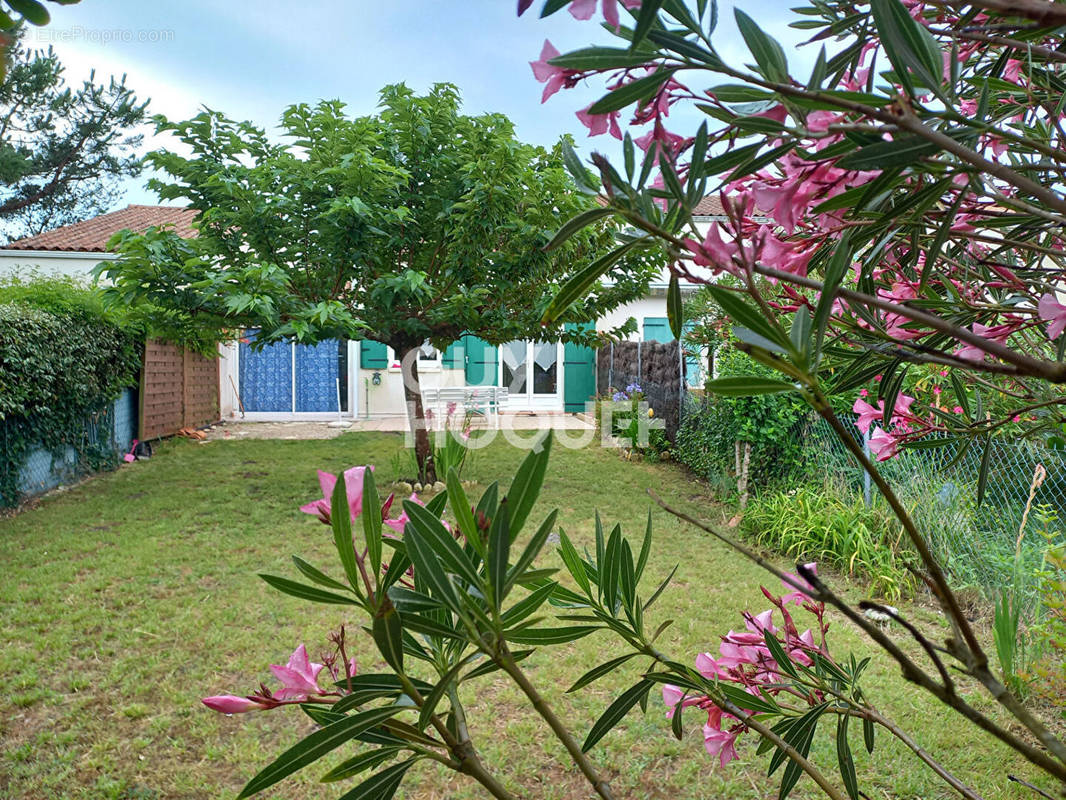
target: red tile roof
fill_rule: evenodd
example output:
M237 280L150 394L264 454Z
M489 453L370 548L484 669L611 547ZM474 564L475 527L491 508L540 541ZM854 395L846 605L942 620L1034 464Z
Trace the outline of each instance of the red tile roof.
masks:
M720 198L719 194L708 194L702 198L698 204L693 208L693 216L725 216L725 211Z
M171 225L179 236L188 238L197 235L191 224L197 212L192 208L171 206L130 205L126 208L8 243L0 249L82 252L107 252L107 241L117 232L126 229L142 232L152 226Z

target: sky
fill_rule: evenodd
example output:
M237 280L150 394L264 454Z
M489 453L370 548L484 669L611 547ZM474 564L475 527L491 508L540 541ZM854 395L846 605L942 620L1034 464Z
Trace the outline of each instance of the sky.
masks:
M354 117L373 113L381 86L401 82L420 92L437 82L453 82L462 92L465 113L500 112L510 117L521 140L549 146L564 132L574 135L584 156L596 149L615 156L621 150L606 135L591 139L574 114L604 93L602 85L593 84L558 93L544 105L540 101L542 86L534 81L528 62L538 59L545 38L562 52L593 44L615 45L619 43L593 21L576 21L564 10L547 19L538 19L540 0L520 19L515 14L515 0L241 0L158 0L85 0L69 7L48 3L53 19L47 27L27 31L27 47L53 47L65 66L68 81L79 82L94 68L98 80L123 74L140 99L150 98L149 111L182 120L207 107L273 130L283 109L290 104L340 98ZM788 3L765 0L737 0L739 5L781 42L800 75L808 71L816 55L813 47L794 49L804 36L786 26ZM734 64L750 60L733 23L732 2L720 2L720 26L713 37L722 57ZM159 202L141 178L124 183L125 194L117 205ZM147 127L144 151L172 145ZM677 131L694 131L701 114L673 120Z

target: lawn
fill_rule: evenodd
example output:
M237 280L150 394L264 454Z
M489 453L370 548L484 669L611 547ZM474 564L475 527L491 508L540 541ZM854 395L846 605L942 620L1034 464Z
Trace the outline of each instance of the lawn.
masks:
M325 636L341 619L338 608L317 606L277 594L255 576L262 571L292 576L291 553L336 573L328 529L296 508L318 494L315 468L337 471L358 463L377 463L379 485L399 477L401 437L388 434L347 434L330 441L166 442L153 459L104 475L0 523L5 568L0 593L4 623L0 661L0 796L7 798L191 798L235 796L246 780L312 727L296 708L226 718L201 706L200 696L251 690L302 641L313 655L325 649ZM741 610L763 610L757 587L766 574L717 542L661 513L655 513L656 547L647 572L653 581L680 562L676 578L654 611L656 619L674 619L660 646L683 661L715 646L716 635L742 626ZM749 740L731 767L717 771L703 750L695 713L683 742L672 739L661 705L652 704L646 717L635 711L592 752L621 797L758 798L776 795ZM669 501L710 520L723 515L706 489L671 464L624 463L613 450L556 448L535 520L558 506L561 524L580 546L591 542L593 510L639 534L649 503L644 490L652 486ZM521 796L565 799L590 795L577 772L558 759L562 751L506 681L489 677L466 692L475 740L488 764ZM1007 773L1029 774L1006 749L958 721L902 681L885 657L877 657L866 683L889 715L909 725L922 744L987 797L1029 796L1007 785ZM614 674L571 696L563 692L588 667L622 651L603 633L539 652L527 661L530 677L581 738L616 693L632 684L640 664ZM948 796L924 769L884 736L871 757L856 743L860 784L871 798ZM408 798L481 797L480 786L421 763L410 774L399 795ZM264 796L293 799L337 797L351 787L317 784L317 777L345 756L343 750L267 791ZM466 476L482 484L511 475L523 453L500 443L478 453ZM868 651L858 634L840 623L830 635L836 653ZM832 742L823 737L812 754L828 770L836 762ZM358 652L361 669L373 672L379 661L366 635ZM941 624L934 611L906 608L928 630ZM802 780L793 796L814 797L813 784ZM556 553L545 551L542 566L560 565Z

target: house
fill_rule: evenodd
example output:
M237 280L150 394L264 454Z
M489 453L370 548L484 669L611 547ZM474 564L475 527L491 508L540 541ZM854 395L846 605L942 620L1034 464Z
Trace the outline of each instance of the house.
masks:
M259 349L253 348L254 332L249 331L238 341L220 346L219 383L220 408L223 419L242 418L255 421L300 420L395 416L405 414L401 369L389 347L372 341L328 341L313 345L278 343ZM581 412L596 393L595 351L571 344L521 341L494 347L473 336L466 336L440 353L427 344L420 353L418 367L422 389L480 386L506 386L509 390L504 412ZM183 207L131 205L126 208L0 246L0 275L32 271L89 277L96 264L116 258L106 250L109 238L121 229L144 230L151 226L172 225L183 237L196 235L191 223L196 212ZM666 309L667 274L652 284L646 297L615 310L596 323L598 331L613 328L634 317L638 331L630 338L647 341L671 341ZM708 196L696 207L696 225L722 217L723 210L717 197ZM699 359L688 359L688 381L698 383Z

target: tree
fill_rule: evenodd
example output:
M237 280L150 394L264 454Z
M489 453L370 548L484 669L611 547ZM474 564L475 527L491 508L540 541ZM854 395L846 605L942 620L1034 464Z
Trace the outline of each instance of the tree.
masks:
M10 50L8 69L0 85L0 222L12 239L87 218L107 210L117 197L117 183L123 178L140 174L140 158L133 153L144 138L131 130L144 120L146 103L139 103L123 79L110 78L107 84L97 83L94 74L77 89L66 87L61 63L50 47L47 51L27 50L21 43L22 28L18 28Z
M549 151L516 141L510 121L498 114L463 116L456 87L440 84L421 97L400 84L384 88L378 115L350 119L339 101L290 106L282 116L283 143L277 144L257 127L208 111L182 123L158 119L159 130L178 134L184 152L160 150L147 159L171 179L150 182L163 199L185 198L198 212L199 237L184 242L168 231L121 235L116 243L121 258L107 269L120 303L147 302L197 318L214 328L256 327L259 343L289 338L307 342L336 337L373 340L390 346L405 365L405 389L422 479L436 479L424 426L415 352L428 340L441 349L468 333L495 344L523 338L590 342L594 334L565 327L563 322L591 322L607 310L642 295L662 264L641 254L650 237L633 236L611 251L617 228L603 222L547 250L558 219L580 213L586 222L611 214L571 180L561 162L562 145ZM612 280L545 327L540 322L564 282L598 259ZM627 270L616 267L627 256Z

